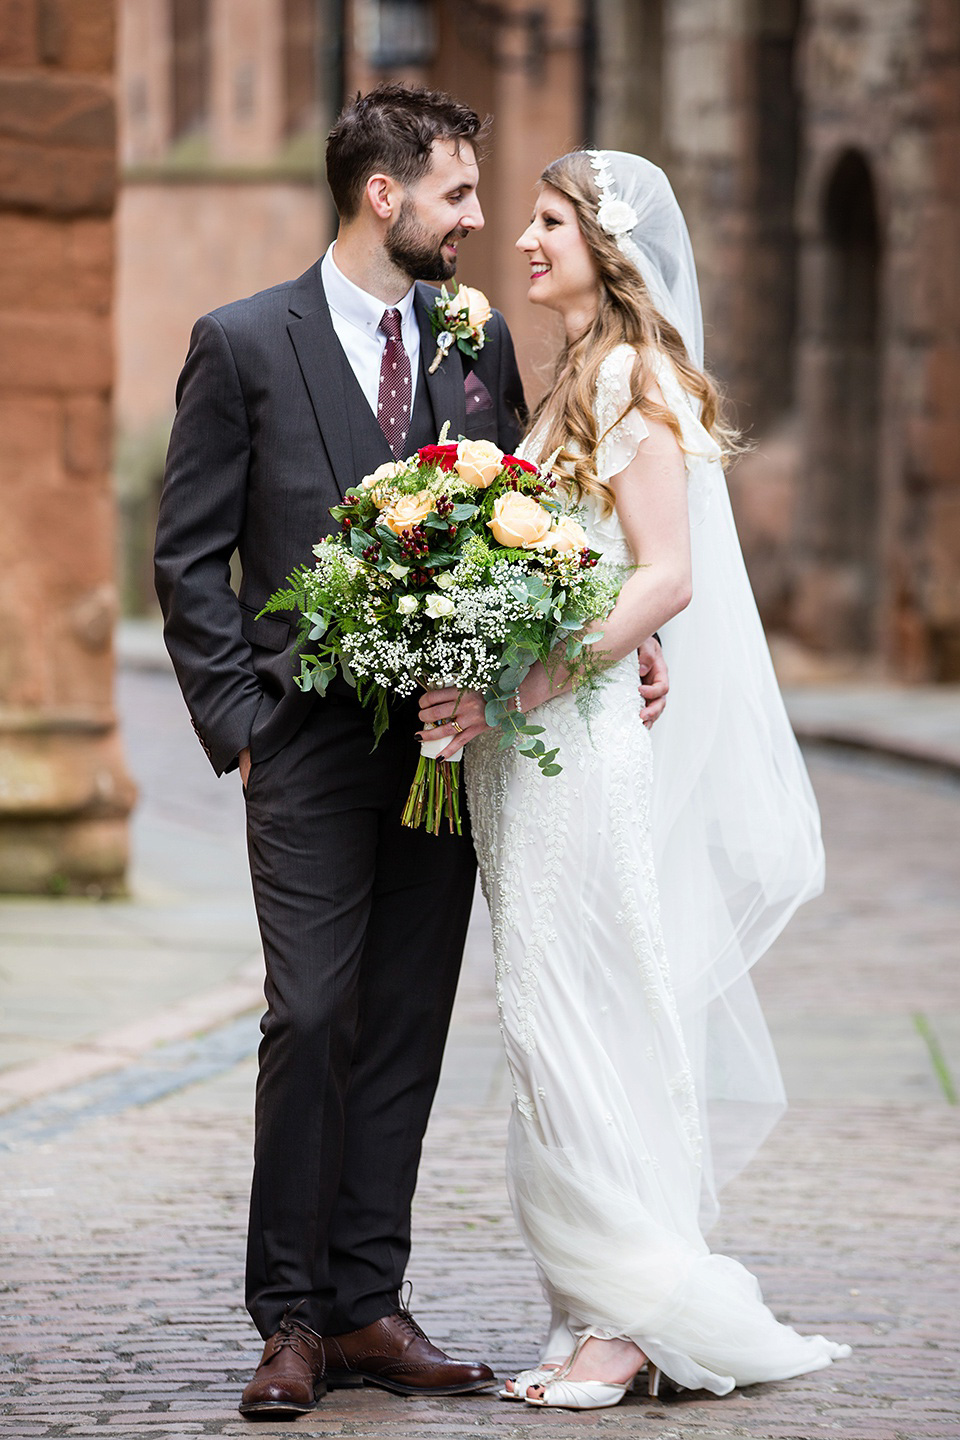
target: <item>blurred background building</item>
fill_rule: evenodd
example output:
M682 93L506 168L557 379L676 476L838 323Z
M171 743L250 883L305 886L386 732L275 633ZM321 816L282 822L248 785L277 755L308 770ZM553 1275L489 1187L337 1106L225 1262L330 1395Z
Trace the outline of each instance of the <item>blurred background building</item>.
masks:
M6 273L0 322L47 306L96 315L67 347L25 365L21 327L0 363L0 405L29 388L39 427L55 389L58 422L88 445L55 463L102 472L111 369L103 335L115 232L115 483L121 514L120 591L128 613L152 613L149 550L174 389L194 318L211 307L300 273L329 242L335 222L322 180L322 141L344 98L386 77L446 87L494 119L480 186L488 225L463 248L460 273L508 314L531 396L544 387L557 334L526 302L526 267L512 247L529 214L536 177L547 160L583 142L642 152L667 168L689 219L703 287L709 361L755 446L730 477L743 543L763 616L780 655L815 672L960 680L960 12L958 0L115 0L19 0L0 0L0 265ZM44 611L36 586L27 585L2 621L0 668L8 698L32 665L8 617ZM21 507L32 540L44 532L30 465L5 439L4 509ZM114 227L107 59L115 14L119 181ZM52 103L69 85L100 96L101 110ZM31 125L38 164L17 161ZM108 577L97 574L101 611L112 614ZM99 556L107 519L86 542ZM43 708L56 686L25 701Z
M121 0L120 95L123 171L118 232L118 475L125 516L127 605L152 604L145 552L175 380L193 318L209 307L300 272L326 244L333 222L321 177L322 138L344 97L389 76L445 86L494 119L481 185L487 228L463 249L461 276L485 289L511 321L531 394L543 386L555 335L526 303L526 268L513 251L542 164L584 141L642 152L667 167L688 215L700 268L708 330L708 357L757 448L732 479L745 549L765 621L814 651L872 663L913 678L960 678L960 5L945 0L502 0Z

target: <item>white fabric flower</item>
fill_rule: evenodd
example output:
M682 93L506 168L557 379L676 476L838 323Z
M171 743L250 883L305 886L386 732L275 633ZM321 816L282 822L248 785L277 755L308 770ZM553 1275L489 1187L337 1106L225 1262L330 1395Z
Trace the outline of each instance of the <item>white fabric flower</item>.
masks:
M603 201L597 212L597 221L603 230L615 237L629 234L637 225L637 216L633 207L623 200L612 199Z
M455 607L453 600L439 594L432 594L426 599L425 612L430 618L445 618L453 614Z
M404 595L399 598L397 604L397 609L400 614L409 615L415 613L418 607L418 601L416 596L410 595Z

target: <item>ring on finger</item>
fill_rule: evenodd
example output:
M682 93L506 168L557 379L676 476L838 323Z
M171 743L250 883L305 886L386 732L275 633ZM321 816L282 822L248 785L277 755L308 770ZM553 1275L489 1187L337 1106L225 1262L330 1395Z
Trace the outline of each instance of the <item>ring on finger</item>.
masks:
M463 728L455 718L451 716L451 723L455 731L458 735L463 733Z

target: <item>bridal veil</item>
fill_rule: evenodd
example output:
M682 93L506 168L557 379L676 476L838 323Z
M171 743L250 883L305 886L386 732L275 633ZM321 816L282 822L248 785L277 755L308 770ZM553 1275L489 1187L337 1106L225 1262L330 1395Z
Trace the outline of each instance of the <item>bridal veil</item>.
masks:
M782 1111L785 1099L777 1061L749 974L801 903L821 892L823 857L817 804L782 700L740 548L718 449L697 423L702 442L688 459L694 596L689 606L661 629L661 638L671 677L667 714L653 730L654 774L652 827L665 942L700 1103L705 1145L701 1220L706 1225L716 1216L716 1189L745 1165ZM703 366L703 323L693 252L683 215L664 172L640 156L606 150L589 152L601 200L598 218L639 271L659 313L679 331L692 363Z

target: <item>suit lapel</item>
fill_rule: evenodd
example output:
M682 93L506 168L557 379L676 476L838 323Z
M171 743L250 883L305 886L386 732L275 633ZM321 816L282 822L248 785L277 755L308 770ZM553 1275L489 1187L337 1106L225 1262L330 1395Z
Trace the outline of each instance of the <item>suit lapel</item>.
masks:
M422 356L424 361L422 369L425 377L437 425L441 428L446 420L450 422L450 439L454 442L463 434L466 420L462 353L454 345L432 375L428 372L437 348L429 317L437 292L431 287L418 283L414 303L420 331Z
M333 328L321 280L319 262L292 289L290 303L291 318L287 326L340 494L353 481L355 462L343 377L342 351Z

